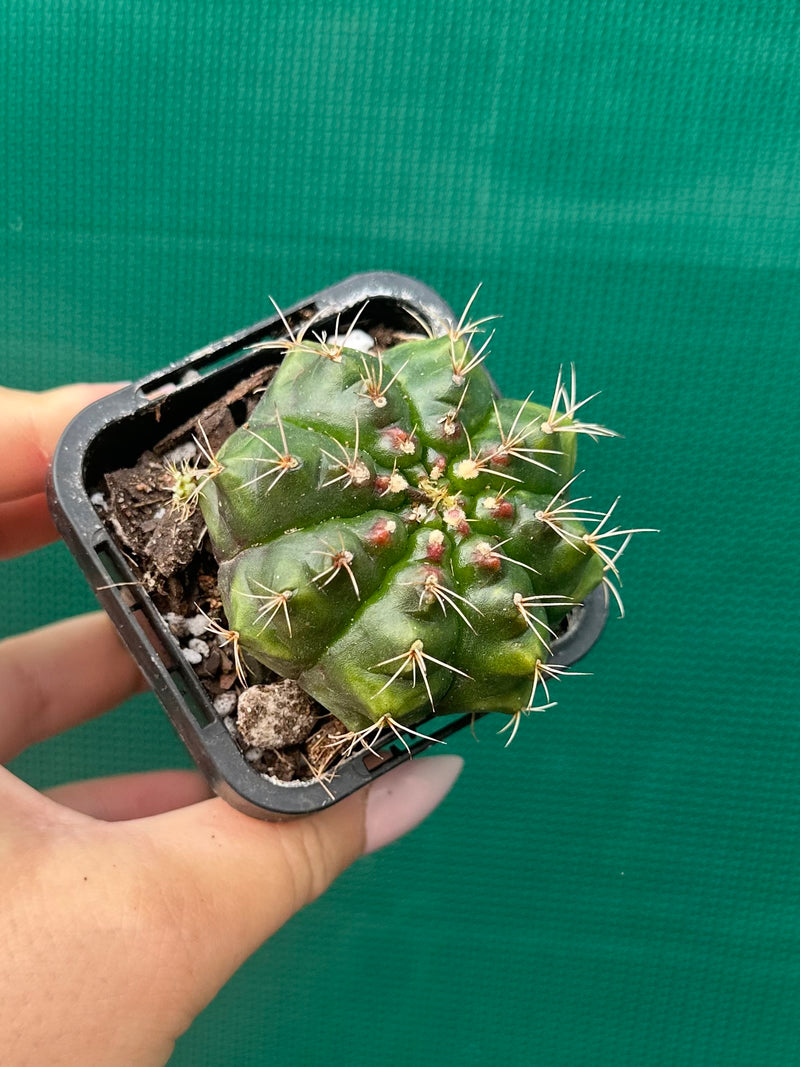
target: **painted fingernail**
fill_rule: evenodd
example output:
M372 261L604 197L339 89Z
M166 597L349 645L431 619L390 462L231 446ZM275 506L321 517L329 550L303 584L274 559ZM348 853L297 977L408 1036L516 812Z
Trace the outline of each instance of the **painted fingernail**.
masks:
M384 847L410 831L426 818L441 802L454 784L463 767L463 760L454 754L410 760L381 778L369 789L366 810L365 855Z

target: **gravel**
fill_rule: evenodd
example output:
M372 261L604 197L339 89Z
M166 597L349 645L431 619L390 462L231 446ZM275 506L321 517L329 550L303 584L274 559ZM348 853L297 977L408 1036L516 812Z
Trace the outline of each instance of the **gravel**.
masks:
M302 743L312 733L316 720L310 697L293 681L288 679L274 684L251 686L241 694L238 705L237 724L239 731L246 743L254 747L280 750L288 746Z

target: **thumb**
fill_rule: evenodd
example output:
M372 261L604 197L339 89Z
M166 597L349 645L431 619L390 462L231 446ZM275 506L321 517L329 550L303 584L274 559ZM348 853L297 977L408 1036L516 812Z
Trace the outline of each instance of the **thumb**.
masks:
M411 760L376 781L372 786L312 816L282 823L259 821L236 810L218 798L127 824L134 833L144 831L157 852L155 871L163 892L166 877L174 888L185 939L204 955L193 968L196 978L208 986L199 995L207 1000L258 946L298 910L321 894L346 867L362 854L379 849L415 827L441 802L459 775L464 761L456 755Z

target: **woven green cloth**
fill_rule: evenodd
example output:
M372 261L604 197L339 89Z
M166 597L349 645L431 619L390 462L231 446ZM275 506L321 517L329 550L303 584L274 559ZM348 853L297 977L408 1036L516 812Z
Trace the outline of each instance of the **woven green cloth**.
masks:
M507 751L488 720L450 744L468 760L462 780L439 813L409 839L359 864L247 964L178 1044L172 1063L199 1067L503 1064L509 1067L788 1066L800 1063L800 728L796 565L800 296L800 11L797 3L603 0L343 2L51 0L49 4L1 2L0 367L4 384L39 389L75 378L132 378L269 313L268 293L285 305L359 269L396 269L422 278L458 308L482 280L477 312L502 314L489 365L504 392L548 397L559 365L575 361L582 387L603 390L588 411L626 437L581 447L587 490L605 505L621 492L620 521L663 530L634 540L622 562L627 618L613 621L585 664L592 675L557 684L558 708L526 720ZM22 756L13 769L35 784L187 762L155 700L145 698ZM62 545L3 566L3 631L10 633L92 606L92 597Z

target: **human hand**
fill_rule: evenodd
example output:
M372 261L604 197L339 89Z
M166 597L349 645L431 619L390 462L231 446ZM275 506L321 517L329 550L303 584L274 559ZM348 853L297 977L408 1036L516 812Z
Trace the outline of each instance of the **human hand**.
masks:
M364 852L374 851L411 829L442 801L461 769L459 757L441 756L409 762L366 789L314 816L281 824L252 819L214 798L198 773L181 770L148 772L62 785L42 795L0 766L0 1061L7 1067L48 1064L114 1067L165 1064L175 1041L245 959L295 912L319 895L342 870ZM139 673L105 615L95 612L0 642L0 762L5 763L30 745L103 713L141 688ZM0 388L0 448L5 459L0 478L0 558L9 558L56 538L43 489L50 455L61 430L79 409L108 392L109 386L76 384L38 394Z

